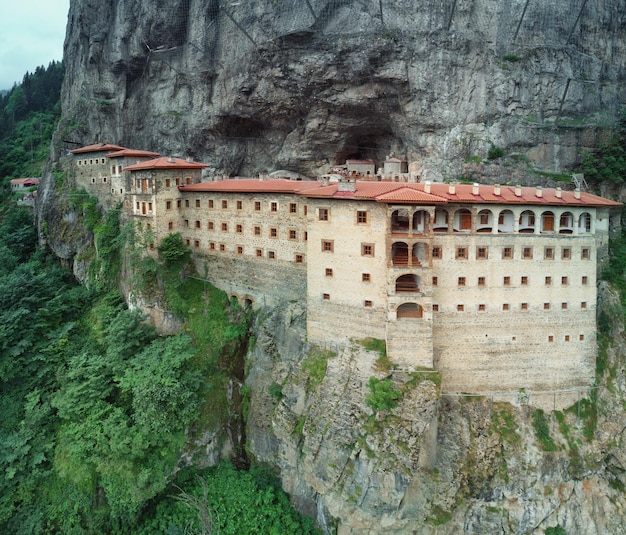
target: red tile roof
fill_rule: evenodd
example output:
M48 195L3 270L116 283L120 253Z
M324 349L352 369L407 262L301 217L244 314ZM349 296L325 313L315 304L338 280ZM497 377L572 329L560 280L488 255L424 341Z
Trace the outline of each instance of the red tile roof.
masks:
M153 158L161 156L159 153L149 151L133 149L123 149L106 154L107 158L132 157L148 157Z
M125 150L125 148L121 146L110 144L104 143L99 144L95 144L86 146L76 149L69 151L73 154L79 154L92 152L117 151L121 150Z
M229 179L225 180L210 182L204 182L178 187L182 191L215 192L233 192L237 193L242 192L273 193L299 193L309 189L318 187L319 183L315 181L299 181L283 179L268 179L264 180L256 179Z
M125 167L123 171L151 170L180 169L200 169L209 167L209 165L197 162L191 162L181 158L161 157Z

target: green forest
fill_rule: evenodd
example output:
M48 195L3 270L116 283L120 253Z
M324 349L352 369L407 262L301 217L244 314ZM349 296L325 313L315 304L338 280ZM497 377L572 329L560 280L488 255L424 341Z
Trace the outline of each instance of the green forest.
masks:
M232 461L200 470L181 461L181 454L194 457L193 442L206 430L224 434L224 425L232 421L241 425L241 407L231 407L224 384L240 372L248 342L250 317L209 284L192 277L188 251L177 233L159 245L160 262L141 256L141 238L132 226L121 225L119 209L101 215L94 199L78 191L66 194L83 215L79 230L93 236L88 285L78 285L71 272L39 247L31 211L12 202L7 186L10 178L27 174L41 175L58 115L62 65L52 64L29 75L2 100L2 190L0 194L0 486L0 534L147 534L219 533L298 534L317 533L313 521L296 513L271 470L248 461L243 443L234 453ZM145 292L158 291L185 325L178 335L160 336L139 310L129 310L118 288L123 253L131 260L130 281Z

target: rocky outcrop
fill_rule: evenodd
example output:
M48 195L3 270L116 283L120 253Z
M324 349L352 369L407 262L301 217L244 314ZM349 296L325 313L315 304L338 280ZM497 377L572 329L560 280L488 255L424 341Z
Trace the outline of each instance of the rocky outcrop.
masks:
M284 487L301 510L315 516L326 531L342 535L495 533L514 534L543 534L548 527L560 526L569 534L623 533L625 521L623 419L619 404L624 398L621 369L621 346L609 351L606 377L598 389L597 433L591 437L584 430L590 423L587 404L583 401L580 419L576 404L571 410L545 416L546 429L541 430L535 407L496 403L487 398L440 396L435 376L378 371L377 354L359 347L309 348L304 342L303 308L293 303L272 313L255 329L258 341L248 357L246 382L251 391L248 425L249 451L255 459L278 466ZM396 409L374 411L366 401L371 377L389 376L404 395ZM605 287L605 309L611 311L620 305L614 294Z
M289 169L310 175L347 157L369 157L381 162L389 152L406 157L425 179L461 176L466 158L485 158L492 145L503 149L508 165L531 166L550 172L566 172L578 161L579 149L595 145L599 132L626 102L626 0L599 3L582 0L481 0L470 2L426 0L417 4L408 0L250 0L227 3L214 0L180 0L166 3L141 0L77 0L71 4L65 50L66 77L62 95L63 123L56 140L69 148L97 141L108 141L169 154L189 155L212 164L217 171L248 176L262 170Z

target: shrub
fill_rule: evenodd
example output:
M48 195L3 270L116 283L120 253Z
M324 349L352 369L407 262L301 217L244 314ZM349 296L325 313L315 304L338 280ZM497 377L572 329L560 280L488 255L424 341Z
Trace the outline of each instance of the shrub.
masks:
M489 160L493 160L501 158L504 154L504 150L500 147L493 145L492 144L488 151L488 155L487 156Z
M389 377L381 380L375 377L370 377L368 385L370 391L366 396L365 403L375 411L392 409L396 407L403 396L401 391L396 388L393 382Z

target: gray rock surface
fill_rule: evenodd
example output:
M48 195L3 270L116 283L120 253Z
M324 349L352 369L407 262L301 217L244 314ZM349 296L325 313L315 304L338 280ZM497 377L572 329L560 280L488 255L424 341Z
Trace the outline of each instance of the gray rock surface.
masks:
M57 140L83 144L105 141L194 158L213 164L215 171L248 176L263 170L288 169L310 175L347 157L370 157L380 162L390 153L407 158L424 178L450 178L464 174L463 162L471 156L485 158L491 145L503 148L506 156L521 155L524 169L527 162L547 172L565 172L577 162L580 148L594 146L600 129L610 123L626 99L626 0L593 3L586 0L476 0L468 3L455 0L253 0L180 0L163 3L152 0L75 0L71 5L65 49L66 78L62 98L64 123Z

